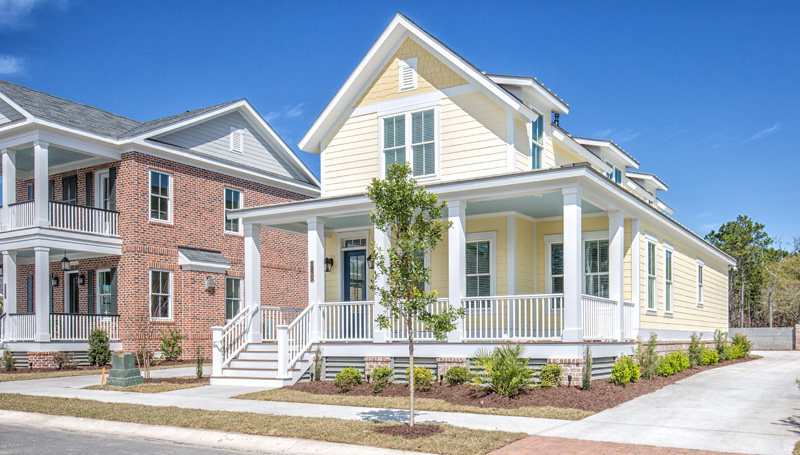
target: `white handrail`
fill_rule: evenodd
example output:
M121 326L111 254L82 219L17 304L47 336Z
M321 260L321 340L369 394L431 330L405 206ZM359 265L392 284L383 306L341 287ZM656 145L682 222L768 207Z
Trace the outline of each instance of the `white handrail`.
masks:
M322 332L321 336L323 341L371 341L373 337L373 313L374 301L358 301L354 302L331 302L319 304L322 324Z
M619 332L618 302L605 298L587 295L582 295L581 301L583 333L584 339L601 340L617 339Z
M8 205L10 224L9 230L26 228L34 226L34 201L28 201L26 202L10 204Z
M119 213L114 211L109 211L95 208L50 201L49 204L49 219L52 228L62 229L77 232L83 232L111 236L118 236L118 221Z
M252 314L258 311L258 307L246 307L241 311L223 327L220 347L222 354L222 365L227 366L246 345L246 337Z
M51 340L60 341L87 341L92 330L99 328L105 331L111 341L119 341L119 315L93 314L77 314L57 313L50 315L50 332Z
M475 340L536 339L556 339L562 336L564 326L563 309L563 294L542 294L532 295L470 297L461 300L463 307L466 311L464 326L464 339Z
M287 354L288 361L287 365L287 369L292 368L296 363L311 346L314 343L311 337L312 327L311 311L314 306L308 306L287 326L282 326L278 329L285 328L287 335L283 340L279 335L278 341L279 345L278 350ZM286 347L280 345L282 341L287 342Z

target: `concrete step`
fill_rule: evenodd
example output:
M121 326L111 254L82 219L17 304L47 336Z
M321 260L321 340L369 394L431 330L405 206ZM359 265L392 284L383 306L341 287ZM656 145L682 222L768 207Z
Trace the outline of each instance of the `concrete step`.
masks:
M291 379L269 379L245 377L227 376L212 376L210 380L211 385L243 386L250 387L277 388L291 384Z
M242 351L237 355L236 360L273 360L277 361L277 352L247 351Z
M277 359L237 359L232 360L229 366L231 368L271 368L269 369L277 368Z

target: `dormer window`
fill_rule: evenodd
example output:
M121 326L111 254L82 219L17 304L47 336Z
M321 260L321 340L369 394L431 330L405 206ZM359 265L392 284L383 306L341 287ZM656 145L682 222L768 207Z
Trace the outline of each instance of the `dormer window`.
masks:
M413 57L405 60L398 61L399 85L399 91L401 92L416 89L417 87L417 58Z
M413 176L417 178L433 177L437 176L437 149L438 135L436 131L437 125L437 110L434 108L383 118L381 122L382 130L382 155L384 172L391 164L402 164L407 162L411 165ZM410 124L411 128L406 127Z
M543 143L544 119L542 115L538 115L536 120L531 122L531 132L532 144L531 148L532 168L535 170L543 168Z
M244 130L236 127L230 126L230 151L233 152L242 154L244 147Z
M611 172L606 172L606 177L618 184L622 184L622 170L618 168L608 161L605 163L611 168Z

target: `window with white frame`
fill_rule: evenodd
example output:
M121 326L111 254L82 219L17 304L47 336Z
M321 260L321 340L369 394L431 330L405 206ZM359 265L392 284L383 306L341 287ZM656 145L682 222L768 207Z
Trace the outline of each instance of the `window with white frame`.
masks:
M384 169L393 164L402 164L410 161L413 177L428 177L435 176L437 172L437 152L436 109L428 109L389 117L382 118L383 138L382 144ZM411 128L406 127L410 124Z
M698 260L697 267L697 305L702 306L704 299L704 263Z
M108 314L112 313L112 273L110 269L96 271L97 281L97 313L102 314Z
M413 57L408 59L399 61L398 64L399 91L405 91L412 90L417 88L417 57Z
M665 283L665 313L673 313L673 250L670 248L665 248L665 265L664 269Z
M564 258L563 243L551 243L549 247L550 257L550 284L549 293L560 294L564 293Z
M150 313L151 319L172 319L172 272L161 270L150 270Z
M240 209L242 206L242 191L229 188L225 188L224 192L225 200L225 214L226 216L228 210ZM225 232L236 233L241 233L241 222L239 218L229 219L225 216L225 220L224 228Z
M532 141L531 146L532 170L543 169L543 148L544 120L543 115L539 114L536 120L532 121L530 125L531 129L531 137Z
M242 295L241 292L241 278L233 277L226 277L225 286L225 311L226 319L229 320L235 317L239 312L241 308Z
M493 240L486 238L475 238L467 240L466 247L466 297L478 297L491 296L493 291L493 273L494 269L493 260Z
M647 244L647 310L652 311L656 311L656 294L657 290L656 283L656 243L652 241L648 241Z
M586 294L604 298L608 298L609 294L609 242L606 238L599 240L588 240L584 241L584 259L585 267L584 274Z
M151 170L150 173L150 219L160 221L171 221L172 197L172 175L167 173Z

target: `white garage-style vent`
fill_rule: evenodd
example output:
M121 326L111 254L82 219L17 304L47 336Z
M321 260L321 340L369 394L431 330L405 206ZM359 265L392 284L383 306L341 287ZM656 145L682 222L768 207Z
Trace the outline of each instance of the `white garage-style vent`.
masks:
M244 130L231 126L230 129L230 151L238 153L243 153L244 145Z
M402 91L412 90L417 88L417 58L413 57L405 60L398 61L399 79L399 90Z

